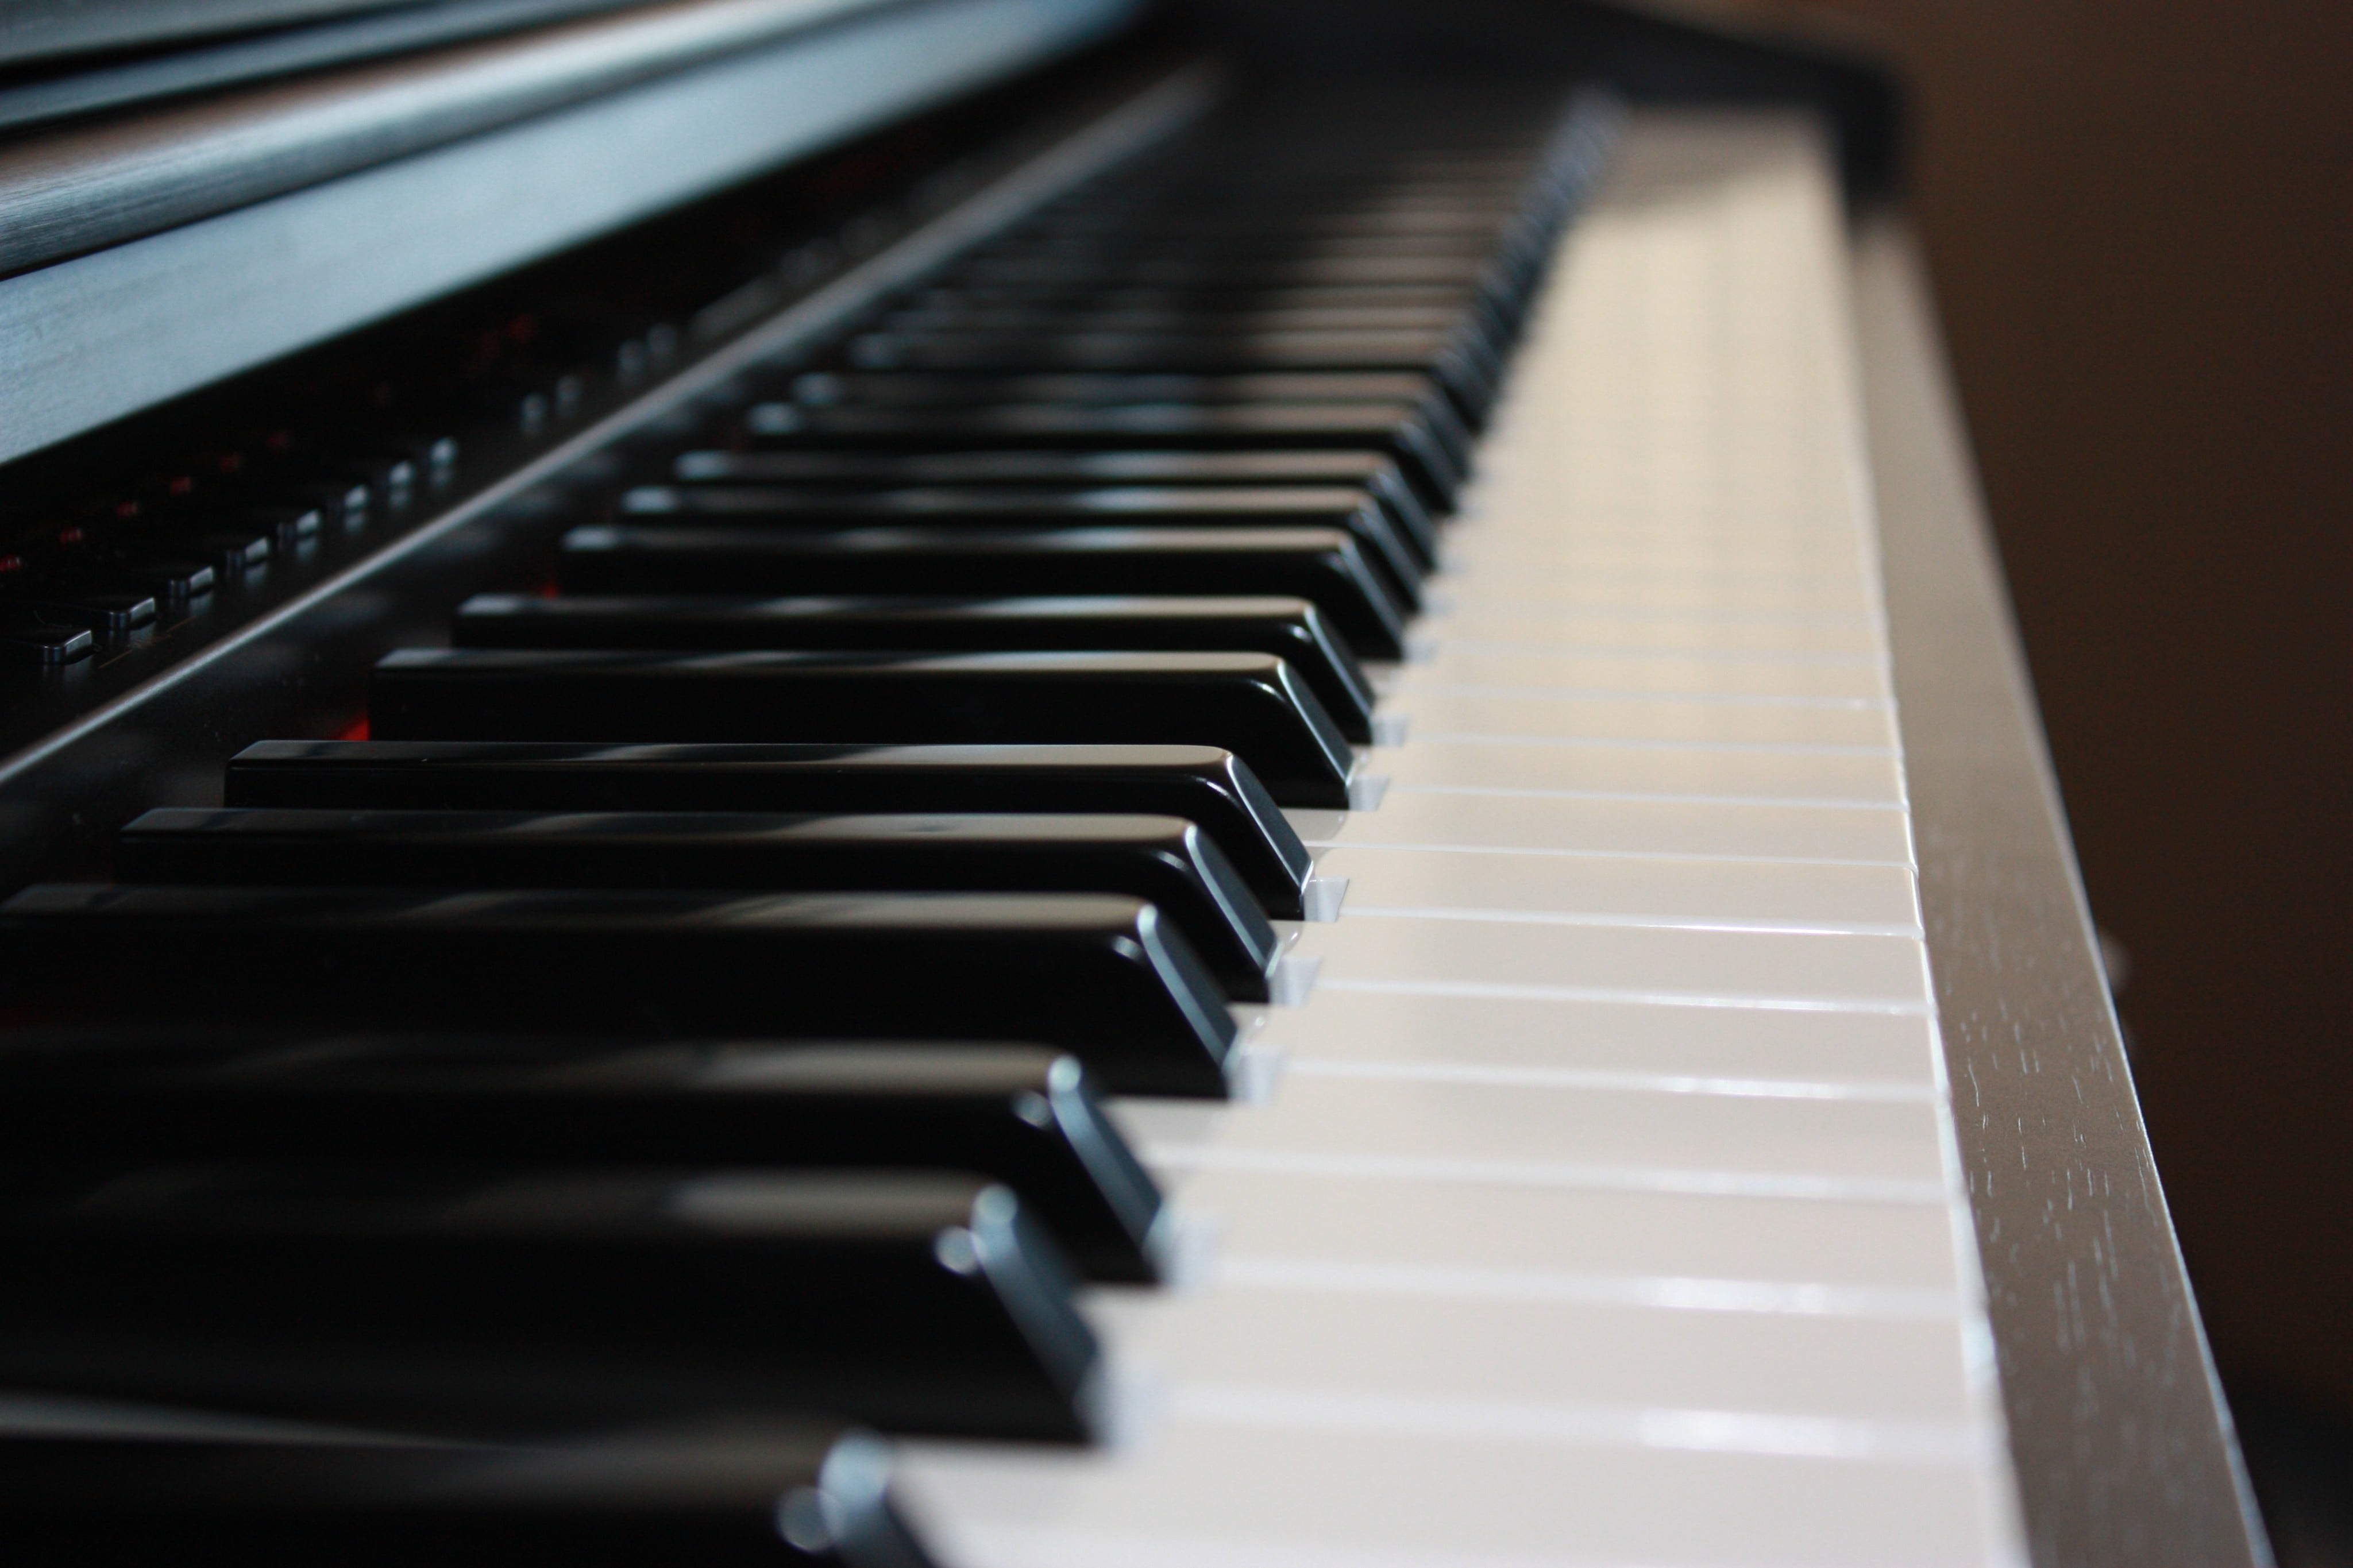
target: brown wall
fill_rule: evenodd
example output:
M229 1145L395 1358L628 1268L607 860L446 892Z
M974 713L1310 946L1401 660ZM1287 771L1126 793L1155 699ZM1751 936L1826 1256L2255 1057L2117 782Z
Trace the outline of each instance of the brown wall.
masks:
M2121 1003L2153 1139L2211 1336L2227 1374L2353 1411L2353 1046L2345 997L2353 974L2346 916L2348 618L2353 596L2346 544L2353 531L2353 5L2338 0L1775 0L1767 12L1842 17L1904 67L1915 101L1915 203L2096 919L2130 953Z

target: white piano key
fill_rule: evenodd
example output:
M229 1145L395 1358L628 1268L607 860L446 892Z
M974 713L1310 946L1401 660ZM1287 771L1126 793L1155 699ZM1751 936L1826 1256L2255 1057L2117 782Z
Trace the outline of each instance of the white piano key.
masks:
M1890 689L1884 668L1866 660L1831 662L1778 659L1539 651L1525 646L1484 644L1460 637L1437 641L1430 656L1403 670L1388 689L1454 686L1505 686L1566 692L1581 690L1653 693L1668 696L1742 696L1772 700L1887 700Z
M1477 785L1424 785L1409 774L1393 774L1378 810L1351 812L1332 828L1329 842L1351 847L1389 845L1822 863L1850 866L1908 867L1910 844L1902 812L1893 807L1786 805L1708 800L1595 798L1575 794L1512 793Z
M1268 1103L1238 1110L1191 1102L1121 1100L1113 1112L1152 1163L1181 1167L1426 1172L1431 1180L1646 1190L1919 1195L1935 1202L1944 1191L1935 1105L1905 1101L1776 1100L1302 1076L1286 1079Z
M1050 1460L945 1445L913 1445L907 1462L917 1506L957 1568L1620 1568L1635 1563L1710 1568L1805 1563L1810 1568L1951 1568L2012 1560L1989 1528L1978 1465L1952 1454L1953 1436L1940 1427L1928 1436L1931 1453L1899 1461L1786 1451L1866 1444L1872 1433L1832 1423L1748 1424L1681 1413L1564 1412L1548 1426L1475 1405L1432 1412L1369 1402L1279 1403L1200 1400L1157 1435L1136 1463L1078 1457Z
M1474 739L1431 734L1409 731L1409 745L1376 752L1368 766L1390 778L1394 786L1450 785L1499 790L1556 791L1610 796L1655 796L1714 804L1799 804L1901 805L1903 795L1897 756L1892 750L1854 752L1769 752L1653 743L1585 742L1515 738Z
M1808 1200L1499 1184L1430 1183L1404 1177L1188 1168L1170 1172L1171 1191L1187 1210L1208 1215L1219 1235L1209 1278L1247 1281L1254 1269L1301 1284L1323 1268L1343 1291L1386 1289L1434 1295L1572 1292L1581 1281L1589 1296L1614 1281L1619 1299L1648 1299L1662 1310L1829 1311L1840 1316L1959 1316L1965 1303L1946 1214L1936 1204Z
M1925 1091L1936 1082L1929 1021L1921 1014L1675 1007L1584 1000L1325 989L1306 1007L1272 1012L1258 1041L1295 1059L1546 1071L1646 1074L1663 1082L1684 1079L1735 1085L1791 1083Z
M1823 708L1736 703L1658 696L1546 695L1531 690L1424 689L1409 687L1389 695L1384 710L1407 718L1416 732L1715 743L1762 748L1886 749L1896 743L1892 711L1882 707Z
M1335 925L1307 927L1293 952L1323 962L1321 984L1341 989L1400 988L1418 981L1605 994L1599 1000L1656 998L1685 1005L1789 1008L1801 1011L1925 1012L1929 997L1920 942L1905 937L1560 926L1521 921L1413 917L1345 919Z
M1446 572L1431 586L1447 597L1458 616L1470 613L1466 606L1482 603L1591 605L1641 611L1672 611L1704 617L1784 617L1831 622L1869 620L1874 605L1870 587L1858 575L1713 577L1677 573L1602 573L1570 563L1553 563L1529 557L1484 558L1470 554L1449 557Z
M1660 859L1638 856L1534 856L1512 850L1425 849L1362 844L1345 830L1335 846L1318 856L1319 875L1349 879L1348 914L1379 916L1415 911L1545 916L1584 923L1918 935L1915 885L1907 868L1895 865L1796 865L1760 860Z
M1969 1412L1961 1325L1956 1320L1905 1316L1848 1318L1812 1313L1680 1312L1535 1294L1451 1294L1294 1289L1279 1270L1229 1270L1216 1288L1170 1311L1168 1300L1135 1291L1103 1291L1094 1309L1125 1357L1176 1383L1202 1379L1266 1387L1336 1387L1424 1398L1518 1399L1662 1408L1720 1408L1862 1421L1968 1422ZM1411 1358L1393 1353L1400 1343L1424 1347Z
M1639 648L1681 653L1853 658L1874 662L1884 658L1880 631L1870 620L1705 619L1669 613L1634 614L1619 605L1535 607L1480 598L1467 603L1440 592L1428 615L1415 625L1413 636L1441 645L1451 637L1476 637L1503 643L1620 649Z

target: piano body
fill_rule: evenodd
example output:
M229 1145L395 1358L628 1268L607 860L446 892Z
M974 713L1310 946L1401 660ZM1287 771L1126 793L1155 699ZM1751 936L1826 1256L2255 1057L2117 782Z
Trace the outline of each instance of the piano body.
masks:
M1900 202L1891 90L1841 57L1636 11L1563 5L1141 6L1121 0L468 0L164 5L26 0L0 20L0 1538L17 1563L105 1561L196 1541L255 1561L804 1562L981 1568L1555 1568L1606 1564L2253 1563L2265 1561L2139 1121Z

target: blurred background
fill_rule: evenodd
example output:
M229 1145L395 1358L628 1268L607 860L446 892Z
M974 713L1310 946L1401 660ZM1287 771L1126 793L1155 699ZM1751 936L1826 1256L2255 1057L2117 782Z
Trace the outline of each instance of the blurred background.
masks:
M1899 64L1913 99L1912 195L2094 911L2104 931L2152 1139L2199 1297L2284 1563L2353 1563L2353 1052L2347 1025L2345 885L2353 488L2353 6L2337 0L1777 0L1739 8L1757 19L1830 26Z

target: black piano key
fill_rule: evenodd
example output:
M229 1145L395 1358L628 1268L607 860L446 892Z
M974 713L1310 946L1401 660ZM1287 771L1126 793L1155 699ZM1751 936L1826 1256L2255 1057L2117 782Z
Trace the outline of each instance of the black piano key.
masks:
M795 1168L937 1168L975 1172L1010 1186L1085 1271L1096 1278L1145 1281L1157 1277L1167 1244L1159 1190L1108 1120L1075 1058L1021 1046L704 1042L657 1045L595 1039L145 1034L41 1036L20 1031L0 1042L0 1168L26 1173L238 1158L491 1161L533 1164Z
M1244 289L1083 282L1061 285L938 285L910 297L909 310L1002 310L1082 316L1091 311L1133 310L1177 313L1191 319L1233 321L1261 315L1286 317L1290 312L1336 310L1407 310L1443 312L1434 325L1447 327L1464 315L1493 315L1496 308L1475 289L1462 286L1309 285Z
M496 1445L403 1437L191 1435L192 1420L168 1424L151 1435L55 1430L0 1433L0 1531L18 1568L90 1568L90 1564L211 1561L254 1568L417 1568L423 1564L551 1563L609 1568L930 1568L933 1559L896 1503L892 1451L880 1440L817 1418L761 1419L540 1445Z
M275 542L276 551L280 553L296 550L306 542L320 537L324 531L325 513L318 505L261 505L245 509L242 515L246 521L269 530Z
M906 651L1250 651L1281 656L1298 671L1348 740L1371 744L1374 693L1360 666L1311 603L1295 598L764 599L706 595L623 596L481 595L459 606L451 640L464 648L860 649Z
M145 812L117 838L114 873L121 881L230 885L535 888L662 888L816 892L875 890L1118 893L1155 903L1236 999L1265 1001L1280 943L1256 900L1208 836L1176 817L1110 816L808 816L734 813L551 813L180 808Z
M68 574L60 581L66 584L114 588L126 584L149 591L162 603L180 606L214 591L220 576L211 563L193 553L151 548L142 544L118 547L92 568Z
M681 1172L259 1162L143 1169L77 1192L27 1194L0 1203L0 1379L7 1385L202 1405L264 1415L478 1435L527 1435L534 1414L551 1433L583 1424L694 1420L749 1408L818 1409L893 1429L1072 1441L1092 1436L1100 1395L1099 1347L1071 1300L1071 1279L1060 1250L1010 1190L976 1175L916 1172Z
M926 527L991 525L1032 529L1114 526L1234 527L1326 527L1355 536L1397 602L1418 610L1419 584L1435 563L1400 531L1378 500L1364 490L1297 486L1260 488L1124 487L1071 490L1003 487L921 489L856 493L785 486L636 486L622 494L616 510L627 524L668 521L774 524L782 527L839 529L902 523Z
M12 606L32 611L47 619L87 627L95 633L119 637L154 620L159 610L154 595L134 586L106 587L78 586L42 592L7 602Z
M895 310L882 319L879 329L889 332L919 333L955 330L986 331L1193 332L1218 328L1254 331L1450 331L1464 321L1468 313L1461 303L1334 304L1272 306L1240 303L1224 310L1172 302L1161 305L1071 302L1062 307L934 300ZM1219 378L1248 383L1347 382L1361 374L1386 381L1384 373L1314 373L1309 372ZM1295 395L1276 385L1251 395L1270 401ZM797 377L794 394L803 401L844 401L855 398L806 396ZM1041 380L1092 381L1097 376L1038 376ZM1109 380L1163 379L1140 375L1100 378ZM1210 378L1184 376L1166 379L1200 382ZM1050 394L1020 401L1052 400Z
M1006 260L1076 260L1117 265L1177 256L1195 264L1260 268L1292 263L1312 268L1326 260L1417 258L1446 258L1473 266L1486 262L1498 249L1492 231L1468 233L1434 231L1303 234L1281 222L1247 226L1195 224L1190 215L1171 216L1158 226L1146 219L1114 230L1083 233L1054 224L1003 236L966 253L976 263Z
M1070 1051L1121 1092L1223 1096L1235 1026L1216 980L1153 905L1115 895L899 893L754 896L658 890L430 892L388 889L37 885L0 905L0 941L8 954L0 997L29 1023L256 1026L538 1034L638 1032L658 1036L1029 1040Z
M1310 600L1358 658L1402 658L1406 615L1354 538L1343 531L1324 529L904 527L810 532L751 525L589 525L569 531L562 541L556 572L564 592L581 594L786 594L799 595L1108 595L1293 596Z
M1102 264L1088 258L1017 257L979 259L954 268L945 280L951 284L1053 286L1075 284L1155 284L1241 289L1380 284L1476 287L1500 293L1509 290L1483 258L1436 256L1231 257L1178 254L1142 255Z
M1104 486L1235 486L1251 488L1289 485L1357 489L1377 496L1425 559L1434 559L1436 531L1428 509L1391 459L1374 450L1210 452L948 451L923 453L690 450L676 457L671 475L678 483L776 484L812 487L892 489L995 485L1080 488Z
M1063 746L617 745L579 742L271 741L250 745L229 761L224 795L229 806L411 809L753 811L828 815L885 813L1114 813L1170 816L1197 823L1218 845L1268 912L1281 919L1302 919L1312 863L1308 851L1255 774L1229 751L1193 746Z
M1409 404L1346 403L1331 405L1272 404L1201 407L1169 404L1095 407L1034 405L981 409L806 408L787 404L756 405L746 420L746 432L754 444L822 449L915 452L975 448L1219 451L1343 448L1377 449L1396 460L1429 507L1444 510L1462 479L1461 464L1444 436Z
M774 742L802 739L874 743L1199 744L1224 747L1243 758L1279 802L1345 809L1354 758L1345 739L1295 671L1279 658L1242 653L1053 653L943 655L758 652L723 653L413 648L380 660L370 681L370 732L387 740L572 740Z
M195 528L153 528L134 536L139 542L162 553L192 557L208 563L224 579L234 580L251 569L266 563L275 551L275 528L269 523L236 525L211 523Z
M1021 374L815 371L796 375L788 384L789 402L807 406L985 407L1010 405L1111 405L1170 404L1214 406L1292 403L1325 404L1357 402L1411 405L1441 420L1452 413L1442 389L1429 377L1413 372L1311 372L1229 374L1050 373Z
M0 604L0 651L13 662L40 666L63 665L89 657L97 646L91 631L82 622L26 605Z
M346 532L356 531L369 523L375 501L365 479L325 478L291 480L265 480L252 487L252 497L259 504L297 511L315 510L321 515L323 528Z

